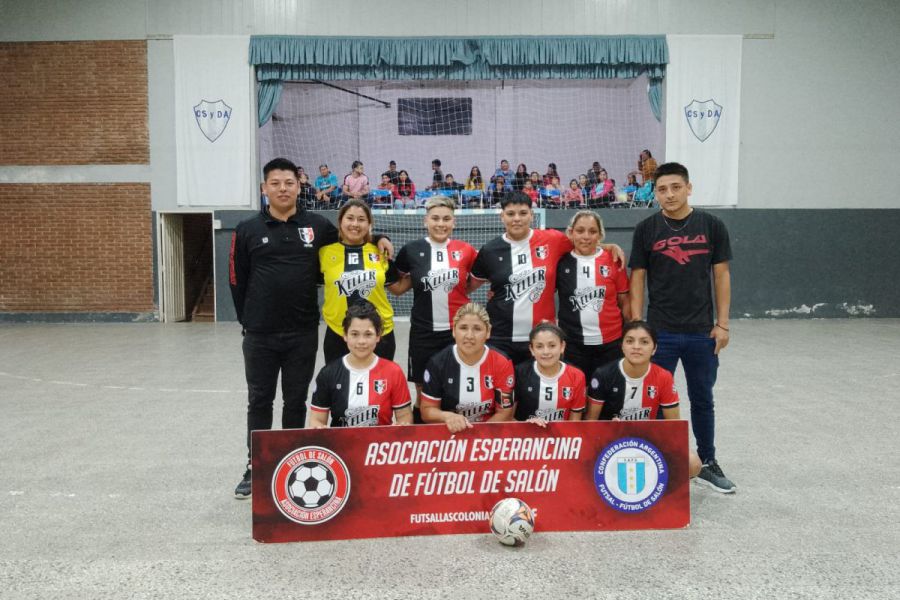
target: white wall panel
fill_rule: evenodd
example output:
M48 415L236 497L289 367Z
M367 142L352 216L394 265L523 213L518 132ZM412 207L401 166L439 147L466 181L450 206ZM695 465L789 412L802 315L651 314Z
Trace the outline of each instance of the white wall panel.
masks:
M51 0L0 0L0 41L49 41L127 39L144 39L146 31L146 0L85 0L73 1Z

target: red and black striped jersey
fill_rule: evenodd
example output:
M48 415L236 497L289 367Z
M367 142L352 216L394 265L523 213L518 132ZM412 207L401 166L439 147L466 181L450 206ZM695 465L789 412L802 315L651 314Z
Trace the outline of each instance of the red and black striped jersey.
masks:
M400 366L393 362L376 356L371 367L361 370L350 367L345 356L323 367L315 381L310 407L312 411L331 412L331 427L342 427L388 425L392 423L393 411L410 405L411 401L407 381Z
M512 364L505 356L487 346L481 359L476 365L466 365L459 357L456 344L442 350L430 359L423 377L422 400L426 402L439 403L441 410L461 414L471 422L487 421L499 408L510 408L512 404L511 394L514 384L514 373Z
M512 241L505 234L490 241L481 248L472 269L472 276L478 279L490 281L492 296L487 305L492 327L492 337L501 341L523 342L528 341L529 333L534 326L543 321L555 322L554 290L556 286L557 264L562 256L573 248L570 240L561 232L554 230L532 230L527 237L520 241Z
M555 377L547 377L540 373L535 360L517 365L514 398L516 405L515 419L523 421L531 417L538 417L548 421L556 421L567 420L572 412L584 412L586 401L585 389L586 387L584 374L578 369L565 363L561 363L561 368Z
M609 252L599 249L593 256L582 256L572 252L565 254L558 263L556 288L559 296L558 322L570 341L585 345L599 345L619 339L622 335L623 317L618 305L618 294L629 293L628 278L624 268L620 268Z
M588 393L591 402L602 404L600 420L610 420L616 417L623 420L638 420L655 419L659 408L673 408L679 406L679 398L671 373L655 364L651 363L647 372L643 377L636 379L629 378L622 369L623 359L598 368L591 377Z
M473 247L464 241L451 239L439 244L426 237L406 244L400 251L395 262L396 267L401 274L410 275L414 296L411 314L411 328L417 332L449 331L456 311L470 300L466 292L467 279L477 253Z

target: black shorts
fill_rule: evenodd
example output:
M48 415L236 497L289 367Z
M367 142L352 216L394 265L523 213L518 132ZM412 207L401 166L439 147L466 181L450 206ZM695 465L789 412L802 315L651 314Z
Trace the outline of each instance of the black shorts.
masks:
M516 366L533 358L529 348L529 342L517 342L502 340L504 341L488 339L487 345L502 353Z
M423 376L429 359L438 352L454 343L451 330L436 332L423 332L411 331L409 336L408 369L407 375L408 381L423 384Z
M574 342L567 342L564 359L568 363L580 369L584 374L589 386L592 374L598 368L623 357L620 338L616 340L600 345L585 345Z
M348 353L348 349L344 338L326 326L326 331L323 342L323 353L326 365L335 360L342 357ZM377 356L393 361L395 350L395 339L393 331L382 336L374 351Z

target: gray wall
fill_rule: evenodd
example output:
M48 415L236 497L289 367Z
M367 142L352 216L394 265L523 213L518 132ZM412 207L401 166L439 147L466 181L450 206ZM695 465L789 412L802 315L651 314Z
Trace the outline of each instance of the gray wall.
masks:
M900 228L900 210L723 210L711 210L724 221L730 233L734 258L731 264L733 295L731 317L741 318L900 317L900 261L894 240ZM217 315L218 320L235 320L228 282L228 253L232 231L239 221L254 214L250 211L219 211L215 216L222 221L222 229L216 231ZM608 241L619 244L629 254L634 226L651 213L645 210L602 210ZM547 211L547 226L560 229L565 227L572 213L568 211ZM328 212L329 217L334 220L335 212Z
M171 64L157 53L155 40L177 34L212 35L220 34L433 35L735 34L744 34L743 65L739 208L883 208L900 206L889 177L900 159L900 121L897 117L896 98L900 96L900 2L893 0L750 0L723 2L718 0L644 0L635 3L616 0L371 0L297 0L293 2L247 2L243 0L83 0L76 3L62 0L0 0L0 41L150 38L150 91L153 110L163 111L162 119L151 117L151 142L154 146L152 174L154 209L168 208L175 166L159 154L170 146L172 121L165 119L165 102L173 103ZM0 181L59 177L53 170L0 170Z

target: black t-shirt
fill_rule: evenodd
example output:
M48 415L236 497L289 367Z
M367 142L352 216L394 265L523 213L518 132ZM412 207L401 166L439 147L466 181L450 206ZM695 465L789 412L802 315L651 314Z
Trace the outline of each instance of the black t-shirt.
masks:
M707 333L713 326L713 306L711 269L713 265L731 260L732 256L728 232L721 220L711 214L695 208L686 219L677 221L664 217L661 211L640 222L635 229L629 265L631 269L646 269L649 299L648 320L656 328L679 333Z
M232 295L238 319L246 330L254 332L285 332L301 330L316 330L319 318L316 284L319 277L319 248L338 241L337 229L324 216L301 209L285 221L278 220L263 212L240 223L232 236L229 266L229 277Z

